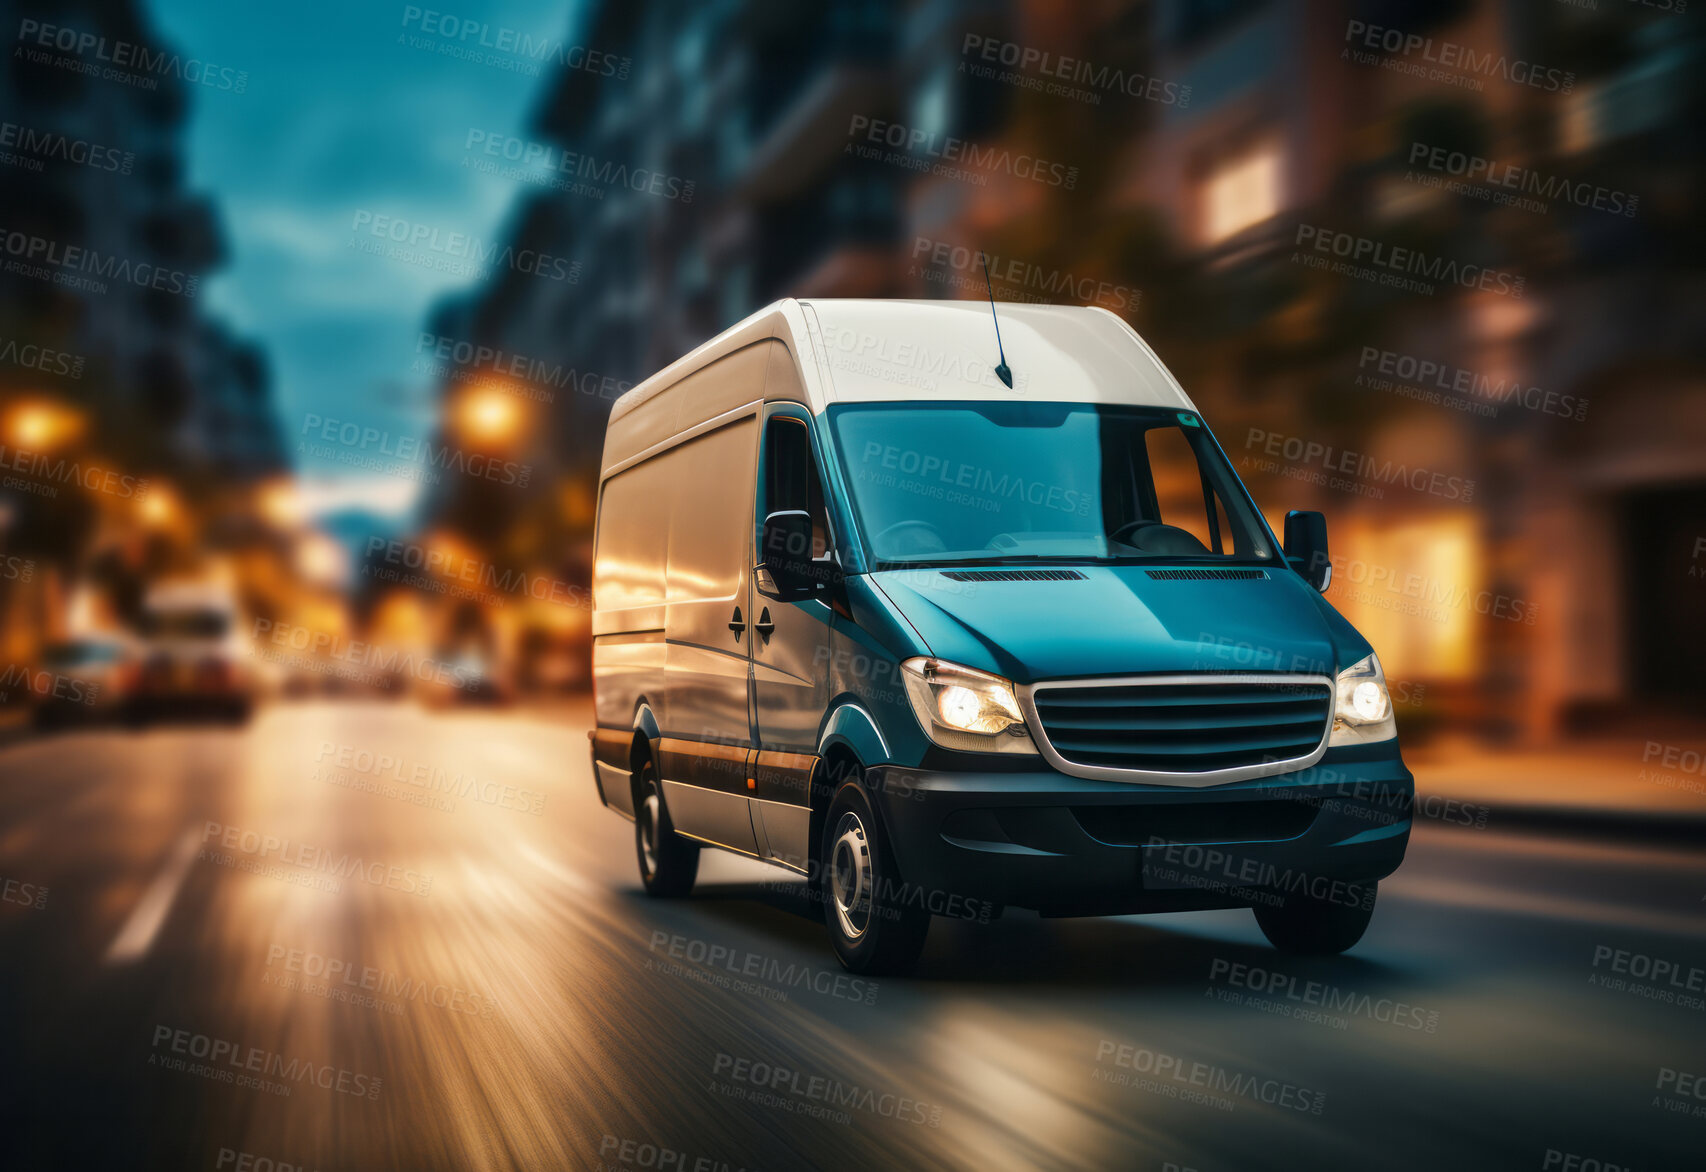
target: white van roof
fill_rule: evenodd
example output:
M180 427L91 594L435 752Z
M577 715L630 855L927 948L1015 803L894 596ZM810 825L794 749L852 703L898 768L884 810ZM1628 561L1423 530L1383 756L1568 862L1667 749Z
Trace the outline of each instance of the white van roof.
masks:
M612 423L694 370L764 338L781 337L795 354L813 411L820 412L830 403L890 400L974 400L997 399L1115 403L1196 410L1192 402L1153 351L1131 327L1113 313L1097 307L997 303L1000 337L1015 386L1009 390L994 374L998 359L995 323L988 300L788 299L773 303L724 331L623 395L612 407Z

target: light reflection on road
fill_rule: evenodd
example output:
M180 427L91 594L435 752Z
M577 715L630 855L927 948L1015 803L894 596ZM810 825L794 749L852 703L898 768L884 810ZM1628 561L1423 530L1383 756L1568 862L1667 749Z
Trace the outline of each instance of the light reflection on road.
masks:
M1590 985L1592 949L1601 942L1706 963L1706 857L1422 826L1364 944L1345 959L1303 962L1271 952L1246 913L1053 922L1015 914L991 926L939 921L918 980L883 980L869 999L835 993L836 965L801 886L746 860L708 853L695 899L658 904L639 895L629 824L598 806L587 768L584 704L529 715L342 702L265 709L247 730L182 728L80 732L0 752L0 874L50 888L45 909L0 906L0 1050L25 1076L12 1102L23 1167L128 1167L145 1150L158 1167L212 1167L222 1147L316 1168L592 1168L632 1138L732 1168L1191 1166L1208 1170L1308 1165L1418 1167L1535 1166L1549 1147L1654 1168L1706 1140L1706 1125L1650 1106L1656 1066L1699 1059L1706 1014ZM150 1065L159 1023L381 1077L377 1099L299 1084L284 1098ZM463 797L448 811L326 780L328 742L543 793L538 814ZM1355 1011L1334 1025L1210 977L1218 960L1436 1013L1439 1029L1425 1034ZM213 859L225 826L378 868L321 891L286 862L259 873ZM1113 1081L1106 1048L1123 1045L1218 1073L1223 1089L1198 1102L1182 1079ZM672 959L659 938L721 946L804 982L740 981L712 965ZM1322 1092L1320 1116L1224 1089L1226 1079ZM289 972L291 953L339 963L354 982ZM826 1113L818 1084L873 1092ZM737 1059L773 1073L768 1087L730 1077ZM940 1109L935 1123L906 1121L898 1101ZM431 877L424 896L387 880L399 873Z

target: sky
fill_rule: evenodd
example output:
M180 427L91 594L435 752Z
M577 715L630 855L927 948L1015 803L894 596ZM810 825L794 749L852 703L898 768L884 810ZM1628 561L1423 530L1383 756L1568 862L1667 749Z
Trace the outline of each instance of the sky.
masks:
M466 286L469 279L357 250L355 240L380 241L355 227L359 215L386 216L488 239L500 237L519 185L463 166L470 129L526 136L527 117L547 78L450 57L420 46L422 8L376 0L303 0L287 5L234 5L225 0L146 0L161 38L183 54L249 74L245 93L193 88L187 149L189 186L211 197L221 214L228 263L206 283L208 308L268 351L281 425L293 454L311 417L352 421L423 439L432 423L429 375L415 370L417 339L436 300ZM361 476L341 464L296 454L314 512L352 506L400 515L418 486L391 476ZM440 11L537 36L573 37L575 0L450 0Z

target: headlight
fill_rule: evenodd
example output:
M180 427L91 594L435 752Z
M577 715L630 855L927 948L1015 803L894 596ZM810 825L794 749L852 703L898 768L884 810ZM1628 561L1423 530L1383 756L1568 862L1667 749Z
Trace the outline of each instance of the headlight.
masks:
M922 728L934 743L946 748L979 752L1035 753L1012 683L1004 678L930 658L916 657L902 662L903 676L910 701Z
M1383 672L1376 655L1372 654L1338 674L1336 682L1335 720L1329 744L1333 746L1379 742L1397 736L1393 711Z

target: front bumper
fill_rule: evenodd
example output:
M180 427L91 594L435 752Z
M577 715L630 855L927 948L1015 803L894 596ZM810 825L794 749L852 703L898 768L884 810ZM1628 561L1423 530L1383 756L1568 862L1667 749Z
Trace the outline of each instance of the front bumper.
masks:
M1316 765L1291 773L1200 789L1080 779L1046 769L1023 773L942 772L881 765L866 772L904 882L950 908L990 904L1033 908L1046 915L1087 915L1250 906L1300 892L1336 902L1359 898L1354 885L1389 876L1403 860L1411 825L1414 785L1394 741L1330 750Z

